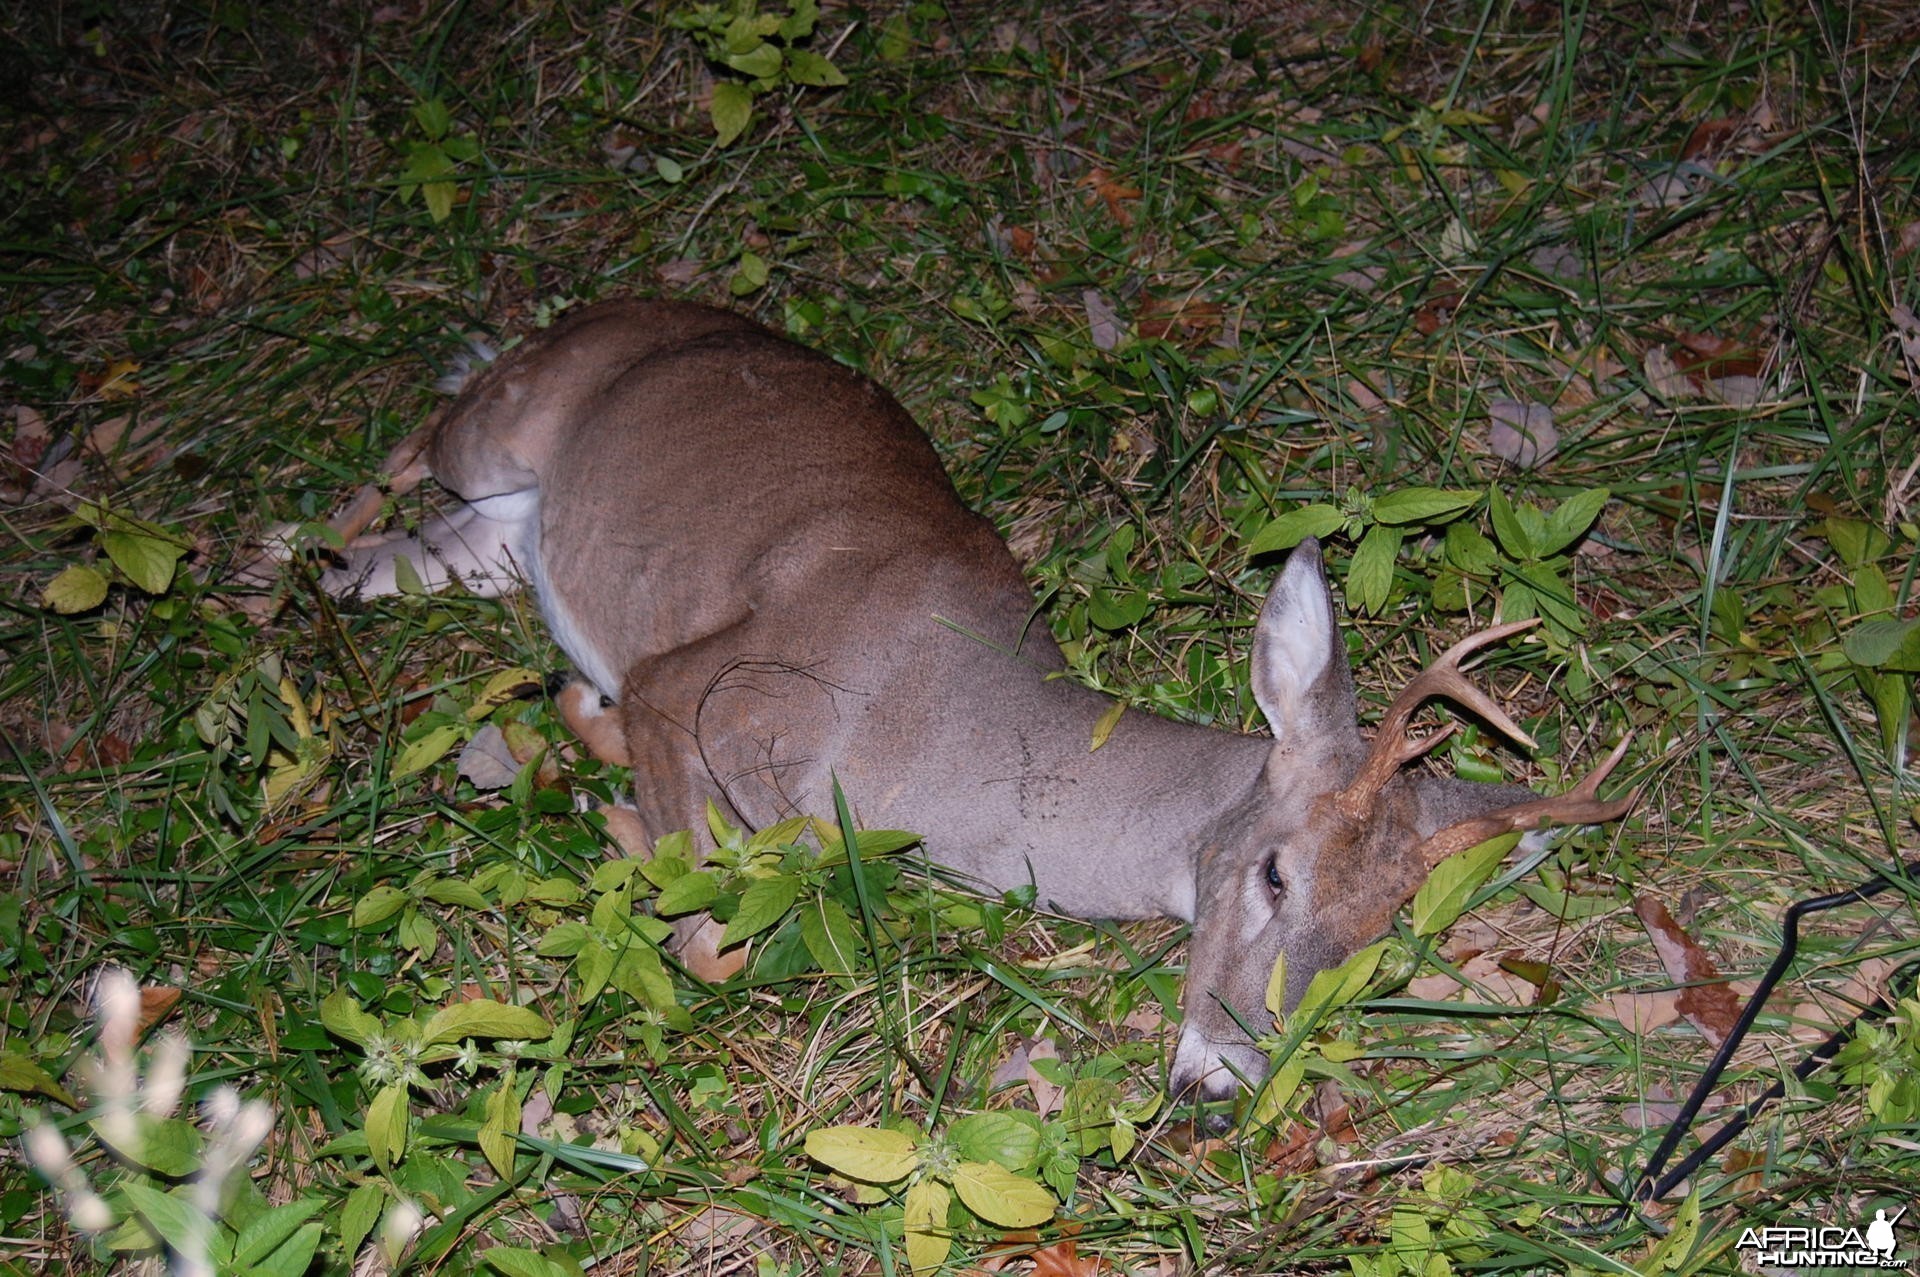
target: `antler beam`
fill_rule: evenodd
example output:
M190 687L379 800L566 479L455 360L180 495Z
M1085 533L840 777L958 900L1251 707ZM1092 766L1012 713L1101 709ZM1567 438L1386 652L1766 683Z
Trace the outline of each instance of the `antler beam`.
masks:
M1623 797L1607 801L1598 796L1598 786L1622 760L1632 739L1631 732L1618 743L1606 759L1573 788L1561 794L1516 805L1442 828L1422 842L1415 853L1430 867L1455 854L1507 832L1536 829L1548 824L1599 824L1623 817L1636 804L1641 792L1636 788Z
M1400 768L1434 748L1455 730L1453 724L1415 740L1408 731L1412 716L1425 701L1442 696L1474 711L1491 725L1518 742L1532 749L1536 743L1514 723L1493 699L1468 680L1460 668L1462 661L1477 651L1538 624L1538 617L1491 627L1454 645L1411 680L1384 713L1369 753L1350 784L1335 797L1336 808L1350 820L1363 821L1374 808L1378 795Z

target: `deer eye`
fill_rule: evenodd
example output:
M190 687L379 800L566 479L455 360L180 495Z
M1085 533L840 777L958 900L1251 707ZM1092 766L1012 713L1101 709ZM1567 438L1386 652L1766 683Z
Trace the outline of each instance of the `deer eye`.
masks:
M1277 864L1277 858L1270 854L1266 861L1265 870L1265 879L1270 890L1277 896L1283 894L1285 890L1285 884Z

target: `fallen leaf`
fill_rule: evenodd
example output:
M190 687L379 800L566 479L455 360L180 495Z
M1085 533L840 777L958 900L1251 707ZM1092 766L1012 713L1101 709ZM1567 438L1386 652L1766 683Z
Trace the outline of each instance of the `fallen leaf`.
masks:
M140 990L140 1009L137 1022L136 1038L144 1037L149 1031L170 1017L182 999L182 990L176 987L164 986L143 986Z
M1637 1034L1644 1035L1678 1021L1680 1014L1678 1007L1679 992L1670 990L1653 993L1632 992L1611 994L1606 1000L1607 1014L1627 1029Z
M1552 410L1544 404L1526 403L1502 398L1488 401L1489 422L1488 446L1496 456L1523 469L1534 468L1552 456L1556 450L1559 439Z
M1673 920L1664 905L1653 897L1637 895L1632 907L1648 932L1664 968L1674 983L1687 986L1679 991L1676 1008L1717 1050L1732 1032L1741 1010L1740 1001L1705 950Z
M1141 199L1141 189L1117 180L1106 168L1094 167L1080 181L1081 186L1090 188L1089 203L1103 203L1116 223L1123 228L1131 227L1133 220L1131 211L1126 207L1127 203Z
M1681 150L1681 158L1685 160L1710 161L1730 149L1731 145L1746 126L1746 120L1732 117L1722 117L1703 121L1696 125L1689 135Z
M1694 383L1681 371L1671 355L1664 346L1654 346L1648 350L1643 359L1642 371L1649 388L1663 400L1676 401L1691 397Z
M1136 325L1141 336L1154 339L1166 339L1180 334L1196 338L1220 330L1223 320L1222 308L1218 303L1187 297L1178 299L1158 298L1149 299L1140 309Z
M1445 286L1435 291L1416 312L1414 322L1415 329L1424 335L1432 336L1451 321L1465 295L1457 287Z
M1920 364L1920 319L1910 307L1903 303L1892 306L1890 314L1895 338L1906 360L1914 364Z
M1126 335L1126 326L1112 305L1097 290L1083 290L1081 301L1088 320L1092 342L1097 349L1110 351L1116 348Z
M1543 275L1560 279L1578 279L1586 273L1583 260L1572 247L1562 242L1554 242L1535 248L1528 256L1528 263Z
M487 724L470 739L462 750L457 763L457 774L483 792L499 790L509 786L518 774L519 766L514 759L503 734L497 725Z

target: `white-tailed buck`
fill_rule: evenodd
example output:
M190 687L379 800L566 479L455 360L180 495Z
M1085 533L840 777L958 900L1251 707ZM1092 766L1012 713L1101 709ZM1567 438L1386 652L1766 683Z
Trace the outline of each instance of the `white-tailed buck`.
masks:
M1540 800L1523 788L1440 779L1408 766L1445 734L1408 735L1419 703L1443 695L1523 742L1522 732L1459 672L1464 655L1519 628L1500 626L1457 645L1399 695L1369 744L1359 727L1353 687L1316 543L1293 550L1264 604L1251 644L1252 686L1272 740L1128 712L1098 750L1090 747L1109 700L1066 680L1017 562L989 522L962 506L928 440L894 399L866 377L732 314L694 304L620 300L583 309L519 345L471 381L433 430L425 467L467 504L412 536L360 539L323 583L335 593L392 593L402 556L430 588L454 577L486 595L531 582L558 643L617 720L641 818L653 837L694 824L712 794L749 826L829 809L829 773L837 774L863 823L923 831L929 857L995 890L1034 885L1041 906L1086 918L1176 917L1194 925L1173 1087L1221 1097L1266 1066L1241 1024L1265 1029L1264 988L1284 951L1292 1000L1311 976L1382 934L1438 859L1508 830L1615 819L1631 802L1600 800L1596 786L1619 754L1567 795ZM399 464L399 481L417 480L421 466Z

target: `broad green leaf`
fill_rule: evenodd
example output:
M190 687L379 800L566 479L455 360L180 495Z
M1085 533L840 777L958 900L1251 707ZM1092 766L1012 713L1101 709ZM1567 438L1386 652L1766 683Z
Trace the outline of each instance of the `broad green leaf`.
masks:
M442 99L436 97L419 101L413 108L412 114L422 133L431 141L438 141L447 135L451 127L451 117L450 112Z
M719 894L717 877L710 871L701 870L688 872L664 885L655 901L655 909L663 916L676 916L706 908Z
M1493 488L1490 495L1489 512L1496 538L1507 554L1517 559L1532 559L1538 557L1540 553L1522 525L1514 506L1500 489Z
M693 871L688 859L681 855L663 852L657 846L653 858L639 861L641 874L657 888L664 888Z
M327 1204L318 1198L302 1198L268 1210L248 1221L235 1238L232 1260L235 1267L243 1271L263 1260L295 1234L308 1219Z
M42 594L42 604L62 615L72 615L92 610L105 600L109 585L107 577L91 566L73 564L57 574L45 587Z
M858 967L865 951L864 941L844 908L832 898L823 898L801 912L799 923L803 944L821 970L830 975L852 974Z
M1446 560L1462 572L1477 576L1491 576L1498 567L1498 553L1494 544L1470 522L1455 522L1448 526L1445 541Z
M585 924L576 920L570 920L555 925L547 930L536 943L535 952L541 957L572 957L578 955L588 943L590 934Z
M967 1115L956 1120L948 1128L947 1135L960 1155L970 1161L994 1163L1012 1172L1025 1174L1037 1167L1041 1153L1041 1131L1038 1118L1033 1114L1010 1111L995 1111Z
M1291 548L1307 537L1325 538L1344 524L1345 517L1338 507L1328 504L1309 504L1282 514L1267 524L1249 540L1246 550L1249 557Z
M522 1105L517 1089L515 1071L508 1067L497 1087L488 1095L484 1103L484 1118L477 1137L481 1148L489 1163L503 1180L511 1180L518 1136L521 1129Z
M1095 724L1091 736L1089 752L1095 752L1104 745L1120 722L1126 711L1125 701L1115 700L1102 714Z
M159 1236L177 1245L183 1239L210 1231L211 1223L189 1202L171 1193L163 1192L140 1180L128 1179L118 1186L133 1207Z
M1264 1005L1277 1022L1283 1017L1285 1009L1285 995L1288 979L1288 962L1286 953L1283 949L1277 956L1273 967L1270 972L1264 996Z
M1112 1124L1109 1139L1113 1155L1116 1161L1125 1161L1135 1146L1137 1139L1137 1133L1132 1123L1122 1118L1116 1118Z
M1610 491L1604 487L1581 492L1561 503L1547 519L1546 536L1537 551L1542 557L1558 553L1575 542L1588 531L1604 508L1610 496Z
M433 902L446 905L456 905L479 910L492 909L492 902L470 884L459 879L435 879L422 889L422 895Z
M1089 1077L1077 1079L1068 1085L1064 1094L1062 1116L1070 1136L1077 1141L1082 1156L1092 1156L1109 1142L1111 1117L1121 1098L1119 1086L1107 1078Z
M1453 924L1465 909L1469 899L1519 841L1520 833L1513 832L1500 835L1441 861L1416 893L1411 909L1414 933L1422 937L1437 934Z
M725 65L753 79L770 79L778 75L782 65L782 57L778 46L763 42L741 53L729 53L724 60Z
M438 935L432 921L418 908L410 906L401 913L395 932L395 939L398 944L423 954L431 952L438 944Z
M420 188L423 200L433 221L437 223L444 222L451 214L457 188L452 182L436 181L423 184Z
M475 999L449 1005L435 1012L421 1030L421 1045L455 1042L468 1038L542 1040L552 1033L552 1026L544 1017L529 1008L506 1004L490 999Z
M1251 1109L1251 1119L1257 1125L1271 1124L1284 1115L1303 1081L1309 1053L1305 1050L1296 1050L1262 1086Z
M578 987L576 995L582 1002L594 998L605 988L614 968L615 960L613 952L598 939L591 939L580 950L573 963L573 970Z
M384 1026L378 1018L366 1012L355 998L343 988L337 987L322 1000L319 1010L322 1025L337 1036L364 1047L377 1036L384 1035Z
M1375 522L1392 525L1427 524L1445 521L1468 509L1480 499L1478 491L1445 490L1429 487L1412 487L1391 492L1373 501L1370 511Z
M729 282L730 293L737 297L746 296L765 286L770 276L770 269L767 261L758 254L751 251L745 251L740 255L735 272Z
M910 1174L919 1163L916 1140L906 1132L890 1129L850 1126L833 1126L809 1132L804 1143L808 1156L849 1178L877 1184L892 1183Z
M483 1252L479 1256L488 1266L509 1277L572 1277L573 1270L530 1249L507 1246L494 1246Z
M782 39L790 43L811 36L817 22L819 13L817 0L792 0L789 15L781 21L777 30Z
M1699 1197L1697 1190L1690 1194L1679 1210L1667 1222L1667 1233L1652 1248L1646 1257L1635 1266L1635 1271L1646 1277L1657 1277L1664 1273L1680 1270L1692 1253L1700 1230L1701 1216Z
M410 1114L408 1088L403 1084L394 1084L383 1089L368 1106L365 1126L370 1156L383 1171L389 1172L405 1153Z
M71 1109L81 1108L80 1102L41 1065L17 1049L9 1049L0 1053L0 1090L22 1093L36 1093L53 1099Z
M846 76L825 57L806 49L789 49L786 54L788 76L794 83L815 87L843 87L847 82Z
M537 672L522 666L496 672L490 677L466 712L469 719L481 718L495 709L516 700L522 691L530 686L537 688L544 682Z
M1863 564L1854 569L1852 579L1854 599L1861 616L1890 611L1896 606L1896 597L1885 575L1876 564Z
M310 1270L313 1258L324 1235L322 1225L316 1222L303 1225L272 1251L248 1265L236 1265L235 1270L246 1273L250 1277L302 1277Z
M134 1115L131 1128L97 1118L88 1123L90 1129L102 1142L115 1150L123 1159L151 1172L171 1178L184 1178L199 1169L204 1152L205 1139L197 1128L179 1118L161 1117L142 1112Z
M728 82L715 84L710 104L710 118L716 132L718 144L724 147L729 145L744 133L751 122L753 95L746 86Z
M1099 628L1110 631L1126 629L1138 623L1150 608L1151 598L1145 591L1138 589L1115 590L1102 586L1091 590L1088 607L1088 618Z
M1296 1018L1313 1019L1324 1011L1350 1002L1365 988L1374 975L1386 950L1385 943L1376 943L1359 951L1338 966L1316 972L1309 981L1294 1014Z
M755 935L778 922L792 906L800 887L799 878L788 874L776 874L754 880L743 893L735 916L728 922L721 944L722 948L730 947Z
M339 1227L341 1239L341 1253L349 1255L357 1254L361 1245L379 1219L387 1200L383 1185L377 1182L358 1185L349 1193L342 1209Z
M392 778L397 779L420 771L440 761L465 736L467 728L460 724L445 724L430 729L404 746L393 764Z
M655 1010L667 1012L676 1006L673 984L664 967L659 951L651 945L634 940L625 944L615 958L611 978L616 987Z
M1377 524L1369 529L1354 553L1348 569L1347 582L1349 604L1358 611L1375 615L1384 608L1391 594L1394 564L1404 535L1399 529Z
M185 544L163 536L116 530L102 530L99 542L115 566L135 585L145 592L156 595L165 593L172 583L177 564L189 548Z
M947 1224L950 1196L949 1190L935 1179L928 1178L911 1185L905 1195L903 1205L904 1238L909 1264L915 1274L935 1273L945 1262L951 1252L951 1239Z
M1049 1191L1038 1183L1016 1175L999 1165L987 1162L962 1162L953 1172L952 1183L963 1204L984 1221L1005 1228L1029 1228L1050 1220L1057 1209L1057 1202Z

